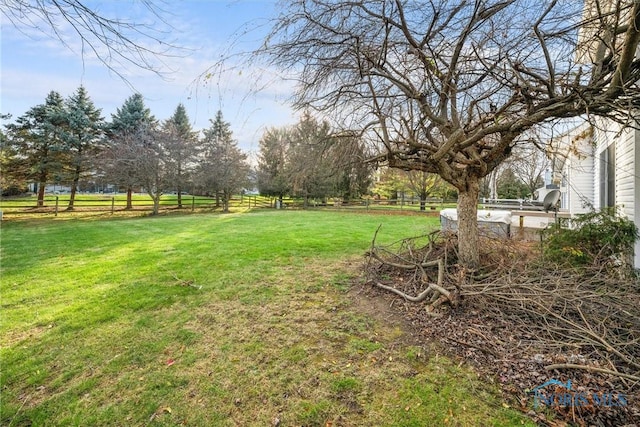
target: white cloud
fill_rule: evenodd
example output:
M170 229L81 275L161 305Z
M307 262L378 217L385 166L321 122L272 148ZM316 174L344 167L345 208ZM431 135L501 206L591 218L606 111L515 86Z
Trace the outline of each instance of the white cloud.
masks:
M261 69L256 66L243 68L229 60L225 65L230 71L215 74L209 79L199 79L217 59L235 49L259 41L258 35L246 42L237 39L225 29L242 27L242 17L216 17L197 11L186 9L171 19L179 43L191 50L188 56L163 57L164 67L175 71L163 79L153 73L133 67L116 69L126 76L132 86L145 97L147 105L158 119L167 119L181 101L185 106L197 130L210 126L208 120L220 109L231 124L235 136L245 150L256 150L258 140L266 127L287 125L295 121L290 109L284 104L292 90L291 84L276 79L273 70ZM57 41L30 28L17 29L3 24L2 35L2 67L0 112L21 115L29 108L43 102L48 92L55 90L68 97L82 83L98 108L102 108L107 119L134 91L117 76L107 70L93 53L81 57L81 44L71 36L72 30L68 24L61 24L59 28L72 50L63 46ZM179 3L186 8L192 6L199 8L220 7L214 2L186 3ZM229 9L248 6L242 3L228 5ZM237 20L236 24L222 23L226 20Z

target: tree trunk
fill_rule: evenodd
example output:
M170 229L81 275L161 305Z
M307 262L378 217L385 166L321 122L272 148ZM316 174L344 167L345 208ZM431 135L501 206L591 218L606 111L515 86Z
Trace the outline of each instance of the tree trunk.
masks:
M158 215L159 211L160 195L161 194L159 194L152 196L153 200L153 210L152 215Z
M133 188L129 187L127 189L127 193L126 208L124 209L128 210L131 210L132 208L132 189Z
M80 174L80 168L81 167L77 166L74 171L74 175L71 190L69 201L68 205L67 210L73 210L74 206L75 198L78 186Z
M178 183L177 188L177 204L179 209L183 208L182 199L182 190L183 192L182 184L183 180L181 162L178 162L177 179Z
M398 192L394 190L394 191L391 192L390 197L389 204L391 205L395 205L397 204L398 196Z
M224 191L222 196L223 200L223 213L228 213L229 211L229 203L231 196L225 192Z
M43 207L44 205L44 199L46 182L46 178L43 180L41 179L38 185L37 203L37 207Z
M477 216L479 191L479 179L467 179L465 189L459 191L457 211L458 221L458 244L459 260L462 265L473 270L479 266L478 235L479 237Z
M425 211L426 209L426 202L427 194L423 192L423 193L420 194L420 211Z

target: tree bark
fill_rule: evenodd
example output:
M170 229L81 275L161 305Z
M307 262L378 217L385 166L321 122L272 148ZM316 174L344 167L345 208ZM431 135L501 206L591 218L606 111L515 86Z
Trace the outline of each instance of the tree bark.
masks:
M229 206L231 195L226 192L223 192L222 196L223 202L223 207L222 212L224 213L228 213L229 211Z
M479 264L479 260L478 245L479 237L477 216L479 191L479 180L476 178L468 178L464 189L459 189L457 212L458 220L458 242L459 262L464 266L471 269L477 268Z
M126 208L124 209L128 210L131 210L132 208L132 189L133 188L129 187L127 189L127 193Z
M37 200L37 207L43 207L44 205L44 200L46 181L46 176L43 180L41 177L38 187Z
M67 210L72 210L74 209L75 197L76 195L79 182L80 172L80 168L81 167L77 166L74 171L74 175L71 190L69 201L68 205Z
M160 199L160 195L158 194L159 195L155 195L152 197L153 201L153 208L152 215L154 215L154 216L159 214L159 207Z
M425 211L426 209L426 202L427 194L424 192L420 194L420 211Z

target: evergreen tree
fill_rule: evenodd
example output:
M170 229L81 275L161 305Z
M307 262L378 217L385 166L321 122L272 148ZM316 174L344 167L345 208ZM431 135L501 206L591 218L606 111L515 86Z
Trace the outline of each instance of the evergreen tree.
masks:
M277 197L281 203L284 196L290 193L291 187L286 175L287 160L288 150L290 142L290 132L285 128L273 128L267 130L259 142L260 148L257 175L258 189L262 195Z
M329 160L328 164L330 173L333 178L333 189L331 195L340 197L344 203L348 203L350 199L358 198L367 193L372 182L372 176L373 168L371 164L364 161L369 156L366 152L363 142L360 139L353 136L342 136L331 138L332 143L327 153Z
M72 178L71 192L68 207L69 211L73 209L79 180L88 167L91 156L96 154L103 134L104 120L101 114L101 110L95 107L86 90L83 86L80 86L72 96L66 101L67 115L67 125L65 135L65 144L69 149L71 156L70 163Z
M0 188L2 196L18 195L24 192L27 186L26 177L26 169L22 156L20 156L14 144L12 144L8 136L4 131L0 130L0 172ZM12 116L0 114L0 119L7 120Z
M258 180L260 192L265 195L277 196L281 198L286 194L303 198L306 207L310 198L325 200L329 197L339 197L346 201L366 193L371 182L371 166L363 162L367 155L362 141L353 135L339 136L332 135L330 126L325 122L319 122L310 113L304 112L297 125L291 128L269 129L260 141L260 152L258 166Z
M168 167L171 169L172 179L178 198L177 202L180 209L182 206L182 194L188 183L189 179L189 175L193 166L193 161L195 156L197 136L197 132L193 131L184 105L180 103L177 107L172 117L165 121L163 125L163 132L165 135L165 141L164 148L168 155Z
M520 199L525 198L530 194L529 188L521 179L517 177L512 168L508 166L501 174L497 181L497 187L498 197L504 199Z
M304 198L304 207L308 206L310 198L325 198L330 194L332 187L330 167L330 160L324 155L331 143L330 127L327 122L320 123L308 112L304 112L298 124L293 128L289 150L287 173L287 177L292 189L293 195Z
M222 197L222 207L224 212L228 212L230 199L233 194L241 190L248 180L249 172L249 166L247 162L247 157L239 148L233 136L229 123L224 121L222 112L218 111L214 120L211 120L211 127L205 131L204 138L202 142L203 158L200 167L199 180L202 187L207 193L216 195L217 205L219 204L219 198Z
M38 183L37 200L38 207L44 206L45 185L62 172L63 165L66 161L65 156L65 148L63 136L67 121L67 114L62 96L57 92L51 91L47 96L44 104L33 107L17 119L15 123L7 125L8 137L7 143L14 147L15 152L20 153L16 158L19 162L9 166L8 174L22 174L26 180L33 180Z
M134 94L125 101L122 107L118 108L107 128L107 133L109 141L105 154L105 171L110 178L114 180L121 186L125 187L127 192L127 202L126 209L132 209L132 202L131 198L134 187L140 185L138 172L140 159L144 154L144 147L149 135L155 128L157 124L149 109L145 106L143 97L139 94Z
M117 109L115 114L112 114L112 120L108 127L109 136L117 136L126 133L136 133L149 127L155 126L157 120L152 115L150 109L145 106L143 95L136 93L128 98L121 107Z

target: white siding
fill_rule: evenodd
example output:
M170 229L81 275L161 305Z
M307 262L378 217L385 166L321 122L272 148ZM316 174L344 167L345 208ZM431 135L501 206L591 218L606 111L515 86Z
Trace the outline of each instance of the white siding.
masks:
M601 180L605 178L600 176L600 154L609 144L615 144L615 198L616 206L620 209L620 213L633 221L640 227L640 149L637 148L640 143L640 132L629 128L623 129L621 125L613 122L607 122L601 127L607 130L596 130L594 137L596 144L594 162L594 192L595 208L601 208L600 199L600 188ZM636 268L640 268L640 241L637 241L635 248L634 264Z
M617 141L616 152L616 205L621 209L622 213L630 219L634 220L635 214L635 190L637 178L635 156L635 141L636 131L632 129L625 129L622 133Z
M567 173L568 189L567 187L568 203L567 208L571 214L576 214L588 212L594 203L594 187L593 182L595 170L594 153L592 138L582 140L576 144L567 164Z
M640 148L637 147L640 142L640 131L635 130L634 135L635 156L634 165L634 183L635 191L633 220L640 229ZM634 265L636 268L640 268L640 238L636 243L635 250Z
M590 201L597 210L604 207L600 196L601 190L606 181L607 177L601 175L602 153L611 145L615 144L615 162L613 166L615 171L615 203L621 214L635 222L640 229L640 131L629 128L623 128L620 124L603 120L594 127L591 141L585 140L578 143L570 139L570 135L577 135L581 133L582 127L573 130L567 135L562 136L561 146L571 146L563 166L563 172L568 182L567 186L562 188L565 207L572 214L582 213L590 210L582 205L584 200ZM640 240L635 247L634 266L640 269Z
M595 209L601 209L600 184L604 178L600 176L600 155L612 141L615 137L615 132L617 129L611 129L609 123L598 123L598 126L594 130L594 136L593 134L595 148L594 151L594 178L593 183L594 205ZM604 131L605 125L610 131Z
M558 167L558 162L562 162L561 169L563 179L560 186L562 194L562 201L561 208L567 210L572 214L584 213L590 211L590 206L594 206L594 172L597 164L594 160L594 143L591 126L586 123L558 137L552 144L556 151L556 158L554 168Z

